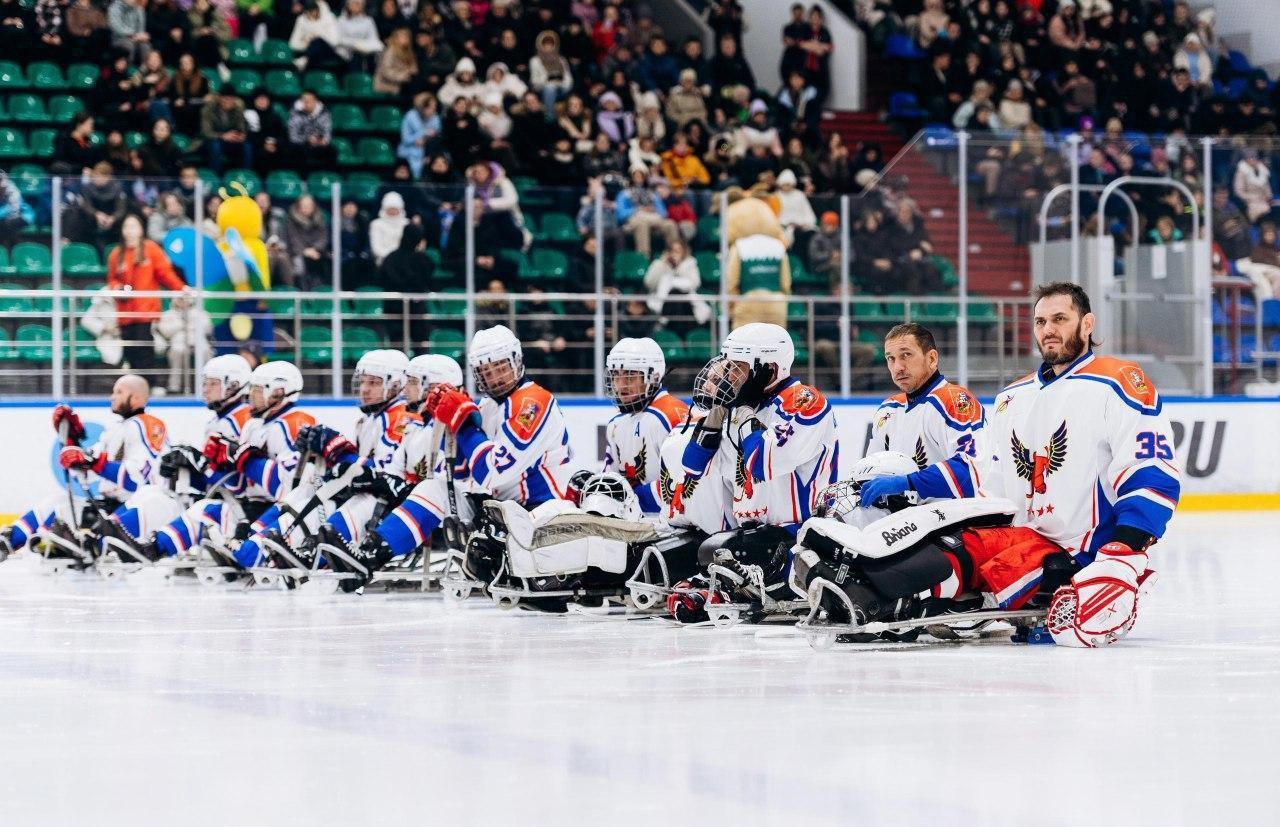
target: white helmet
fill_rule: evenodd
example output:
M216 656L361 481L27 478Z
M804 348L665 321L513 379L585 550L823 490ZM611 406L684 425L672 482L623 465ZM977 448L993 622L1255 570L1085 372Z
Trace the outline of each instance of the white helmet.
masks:
M510 329L503 325L497 325L486 329L477 331L472 338L467 354L468 362L478 390L496 400L502 400L518 386L523 376L523 356L521 343ZM492 387L484 380L480 368L486 365L505 362L512 368L513 379L499 387Z
M694 379L693 398L695 407L705 410L720 406L759 405L766 397L767 391L789 376L794 360L795 348L788 332L778 325L767 323L749 323L732 331L723 343L720 354L709 361ZM745 371L734 365L746 365Z
M640 411L657 395L666 372L665 354L655 340L647 338L621 338L611 349L606 360L605 394L611 398L625 414ZM629 401L623 401L614 382L615 372L638 372L644 375L644 391Z
M417 379L424 387L435 384L445 383L460 388L464 383L462 369L455 360L448 356L441 354L424 354L409 360L406 370L407 378Z
M642 510L633 489L621 475L610 472L594 474L583 484L580 495L580 508L585 512L601 516L632 520L639 520L642 516Z
M265 402L262 408L255 408L252 412L254 416L259 416L273 409L287 400L300 394L303 389L303 377L298 368L288 361L269 361L260 365L251 372L249 380L250 388L259 387L263 389Z
M860 493L863 483L876 477L895 475L907 475L920 469L915 461L900 452L883 451L870 454L854 464L847 479L828 487L821 493L817 510L820 516L831 517L856 527L862 528L890 513L918 504L920 496L914 491L908 491L888 498L883 507L876 505L866 508L861 507Z
M392 349L377 349L365 353L357 362L352 379L352 394L358 396L361 380L366 377L376 378L382 380L383 394L382 400L366 405L361 405L362 412L369 414L378 411L388 402L397 399L404 387L409 359L403 352Z
M227 354L211 358L201 369L201 384L210 380L218 380L221 384L220 398L205 404L209 409L217 411L231 402L247 395L252 370L247 360L239 354Z

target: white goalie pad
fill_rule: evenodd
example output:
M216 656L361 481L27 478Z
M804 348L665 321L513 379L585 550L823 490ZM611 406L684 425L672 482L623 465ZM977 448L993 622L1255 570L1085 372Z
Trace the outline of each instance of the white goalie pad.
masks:
M653 525L647 523L630 521L584 513L566 501L546 503L530 512L511 501L489 501L486 506L496 506L500 511L507 530L507 560L509 572L512 576L525 578L579 573L591 566L610 573L625 574L628 570L628 548L633 543L652 542L658 535Z
M851 526L831 518L812 518L805 522L798 536L798 543L804 547L809 533L815 532L839 544L848 552L871 558L884 558L911 548L927 535L973 520L982 518L1005 517L1012 518L1017 510L1011 501L1001 498L973 498L936 501L908 508L886 516L862 528Z

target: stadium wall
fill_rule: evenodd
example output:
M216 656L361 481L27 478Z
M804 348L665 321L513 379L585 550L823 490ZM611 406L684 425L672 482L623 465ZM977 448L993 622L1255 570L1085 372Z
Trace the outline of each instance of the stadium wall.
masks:
M1270 70L1273 76L1280 67L1280 30L1264 24L1260 26L1259 13L1275 12L1274 0L1270 2L1255 0L1214 0L1213 7L1216 13L1217 30L1231 48L1244 52L1253 64Z
M1185 469L1182 508L1206 510L1280 509L1280 441L1274 438L1275 423L1280 422L1280 400L1232 397L1168 399L1165 404L1174 426L1177 454ZM49 423L51 402L0 402L0 434L8 434L3 443L9 470L0 477L0 518L5 524L36 502L61 490L62 471L56 465L57 443ZM617 409L604 400L567 398L560 403L569 410L569 425L576 463L586 468L602 458L604 424ZM866 452L878 399L834 400L840 429L842 470ZM209 413L196 402L167 400L154 403L149 409L168 423L173 441L199 445ZM324 423L337 428L348 427L355 417L350 402L310 400L302 403ZM77 404L91 433L115 420L105 403Z
M829 2L818 0L817 4L823 8L827 27L831 33L834 47L831 59L831 90L825 108L836 110L862 110L865 105L866 71L866 44L863 32ZM780 0L746 3L749 25L743 34L743 52L756 76L758 85L775 92L781 86L779 71L783 48L781 32L790 19L790 8L793 3ZM805 7L814 5L813 0L804 0Z

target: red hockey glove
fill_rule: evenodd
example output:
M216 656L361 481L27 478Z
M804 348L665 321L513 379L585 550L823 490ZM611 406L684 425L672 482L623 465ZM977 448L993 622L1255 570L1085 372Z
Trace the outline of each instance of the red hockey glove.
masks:
M724 595L719 591L713 592L705 588L696 588L688 581L681 581L674 586L677 591L667 595L667 608L672 617L682 623L692 624L709 621L709 616L705 609L706 603L717 604L727 602Z
M457 434L463 425L471 415L480 413L478 407L466 392L445 384L441 384L432 389L428 394L423 406L433 418L443 423L452 433Z
M79 416L72 408L64 404L60 404L53 410L52 422L55 432L59 431L63 424L67 424L67 444L71 445L79 443L86 435L85 429Z
M202 451L203 456L207 459L212 467L220 471L230 470L235 465L231 455L232 447L225 439L218 435L214 435L209 437Z
M352 455L360 455L357 446L344 436L338 434L325 441L321 453L327 464L334 465Z
M100 474L108 460L105 454L95 455L88 453L76 446L66 446L59 452L59 463L62 468L69 470L89 470Z
M1099 549L1095 560L1076 574L1069 585L1059 588L1055 593L1048 612L1047 624L1054 641L1061 645L1090 648L1112 644L1126 635L1135 623L1140 592L1151 585L1153 572L1147 570L1147 555L1121 542L1111 542Z

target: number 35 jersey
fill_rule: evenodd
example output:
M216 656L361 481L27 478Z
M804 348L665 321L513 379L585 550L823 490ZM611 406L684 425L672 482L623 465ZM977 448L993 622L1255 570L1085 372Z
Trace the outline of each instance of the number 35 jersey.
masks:
M1008 498L1021 508L1014 524L1029 526L1087 563L1097 549L1112 539L1117 526L1132 527L1158 538L1162 535L1179 499L1181 471L1173 453L1173 433L1156 389L1137 364L1087 352L1056 377L1047 365L998 393L987 427L986 442L991 452L981 493Z

